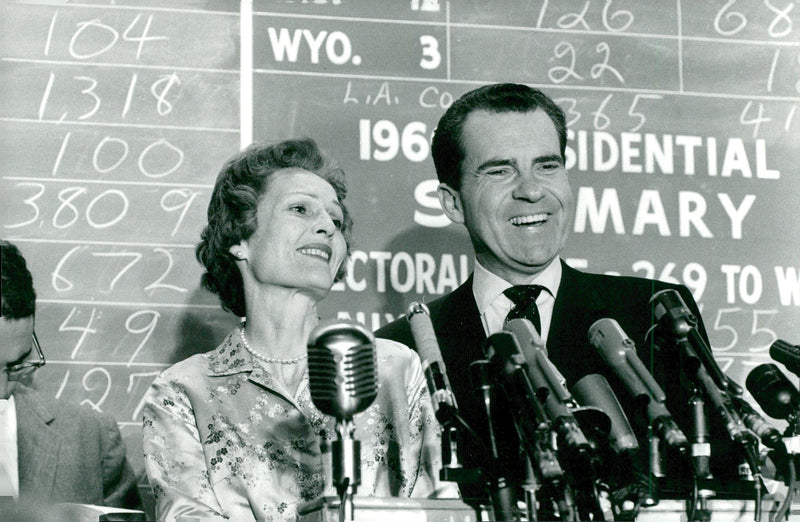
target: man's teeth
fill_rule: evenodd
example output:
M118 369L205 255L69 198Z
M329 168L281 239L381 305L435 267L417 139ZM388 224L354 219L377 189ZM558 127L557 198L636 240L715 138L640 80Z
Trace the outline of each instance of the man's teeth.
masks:
M547 219L547 214L541 213L543 214L538 214L526 216L520 216L511 218L511 223L516 226L523 225L535 224L543 222Z
M320 249L312 248L305 248L300 250L300 252L307 255L312 255L324 258L326 260L330 259L330 255L326 252Z

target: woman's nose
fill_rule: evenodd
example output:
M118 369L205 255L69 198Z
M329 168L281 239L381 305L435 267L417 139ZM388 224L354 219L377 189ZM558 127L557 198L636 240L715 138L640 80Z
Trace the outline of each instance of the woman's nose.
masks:
M331 216L326 212L321 212L317 220L316 225L316 232L323 233L327 236L332 236L336 230L336 226Z

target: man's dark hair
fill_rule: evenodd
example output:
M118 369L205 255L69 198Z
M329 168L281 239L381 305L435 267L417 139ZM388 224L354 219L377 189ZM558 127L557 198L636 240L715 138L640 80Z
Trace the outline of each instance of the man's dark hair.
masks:
M439 181L448 185L454 189L459 191L461 180L460 166L464 158L462 142L463 127L470 113L480 110L499 113L506 112L530 112L541 109L550 117L558 133L562 158L564 158L567 139L567 130L564 112L552 99L537 89L520 84L504 83L484 86L466 93L452 104L440 119L432 140L432 155Z
M36 298L32 276L28 269L24 258L16 246L6 240L0 240L0 316L9 319L20 319L34 316Z

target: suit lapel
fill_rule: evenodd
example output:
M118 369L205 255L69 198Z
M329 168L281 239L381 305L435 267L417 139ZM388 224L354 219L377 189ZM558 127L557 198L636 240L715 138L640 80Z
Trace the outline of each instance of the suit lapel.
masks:
M467 379L462 384L468 383L468 366L472 361L484 358L483 347L486 337L475 301L472 292L472 275L467 281L446 298L437 310L434 325L444 361L451 381Z
M594 286L589 282L584 274L568 266L562 261L562 278L555 302L547 344L548 356L571 385L582 376L594 370L597 366L599 357L588 346L588 330L593 322L607 315L607 308L602 297Z
M39 393L27 388L20 388L15 393L15 401L17 405L19 477L20 485L20 491L35 491L37 495L51 495L54 487L61 437L49 424L55 419L54 406L46 401Z

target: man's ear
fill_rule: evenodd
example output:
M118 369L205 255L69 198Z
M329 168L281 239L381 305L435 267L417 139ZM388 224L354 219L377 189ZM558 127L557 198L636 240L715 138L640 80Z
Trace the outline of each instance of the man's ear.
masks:
M444 212L452 222L463 224L464 222L464 211L459 192L445 183L440 183L437 189L437 195Z

